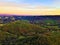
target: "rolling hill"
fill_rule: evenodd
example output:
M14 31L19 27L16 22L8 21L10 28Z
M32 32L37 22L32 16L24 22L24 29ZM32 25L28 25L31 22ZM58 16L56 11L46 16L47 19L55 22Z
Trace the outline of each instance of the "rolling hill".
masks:
M7 15L3 16L1 14L0 19L0 45L60 45L60 16L5 16ZM3 22L3 23L2 24L2 22Z
M59 34L60 30L59 27L47 27L49 26L44 27L39 25L33 24L32 25L29 21L23 20L18 20L18 21L7 23L2 26L0 26L0 44L3 45L56 45L60 44L59 41L60 43L59 39L60 41L60 34L59 36L60 32Z

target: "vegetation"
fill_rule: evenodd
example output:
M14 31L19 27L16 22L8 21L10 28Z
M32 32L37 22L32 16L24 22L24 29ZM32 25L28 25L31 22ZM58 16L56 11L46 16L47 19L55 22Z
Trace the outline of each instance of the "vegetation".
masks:
M44 27L40 25L32 24L27 21L25 21L19 20L21 21L10 22L12 23L5 24L2 26L0 26L0 45L60 45L60 27L59 29L58 25L56 26L50 27L52 26L44 26ZM52 21L51 20L51 22L52 22Z

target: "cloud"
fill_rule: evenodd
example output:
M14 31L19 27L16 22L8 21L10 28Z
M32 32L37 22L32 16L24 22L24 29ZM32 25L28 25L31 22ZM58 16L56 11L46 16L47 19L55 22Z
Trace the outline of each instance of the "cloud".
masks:
M5 0L5 3L4 0L1 1L1 0L0 1L0 13L5 14L27 14L31 15L29 14L34 15L42 15L40 14L45 15L43 14L47 15L50 14L48 15L52 14L50 15L55 14L60 14L60 8L58 8L59 6L58 2L60 1L58 0L59 1L55 0L52 5L48 6L47 6L43 4L39 3L39 5L37 4L32 4L32 5L28 3L15 3L16 1L19 2L16 0L7 0L9 1ZM22 1L23 1L24 0L22 0ZM14 3L14 1L15 1L15 2Z
M6 7L2 6L1 8L0 6L0 14L14 14L27 15L51 15L49 14L53 15L58 14L56 15L60 14L60 10L58 9L48 9L50 8L46 9L36 9L38 8L32 9L25 8L15 7Z
M47 0L47 1L45 1L43 0L42 2L41 0L31 0L29 1L29 0L0 0L0 6L15 6L15 7L23 7L23 8L33 8L33 9L37 7L37 8L60 8L60 0ZM49 5L48 3L50 3ZM52 4L51 4L52 1ZM47 2L48 1L48 3ZM49 1L51 1L49 2ZM32 3L32 2L34 2ZM41 2L40 1L41 1ZM40 2L40 3L39 2ZM33 4L34 3L34 4Z

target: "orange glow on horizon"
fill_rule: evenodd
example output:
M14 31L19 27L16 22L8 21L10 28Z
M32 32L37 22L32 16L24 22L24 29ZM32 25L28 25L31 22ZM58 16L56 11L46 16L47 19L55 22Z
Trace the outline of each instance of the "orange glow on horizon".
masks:
M60 9L28 9L16 7L0 7L0 14L10 14L23 15L60 15Z

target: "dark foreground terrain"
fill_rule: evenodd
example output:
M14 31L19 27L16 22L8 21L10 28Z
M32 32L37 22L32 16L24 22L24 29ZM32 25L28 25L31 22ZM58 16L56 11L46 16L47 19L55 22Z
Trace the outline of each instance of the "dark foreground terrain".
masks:
M58 22L55 21L57 20L53 20L47 19L49 20L44 20L44 22L42 23L39 22L39 20L36 20L34 23L27 20L17 20L12 22L1 24L0 25L0 45L60 45L60 27Z

